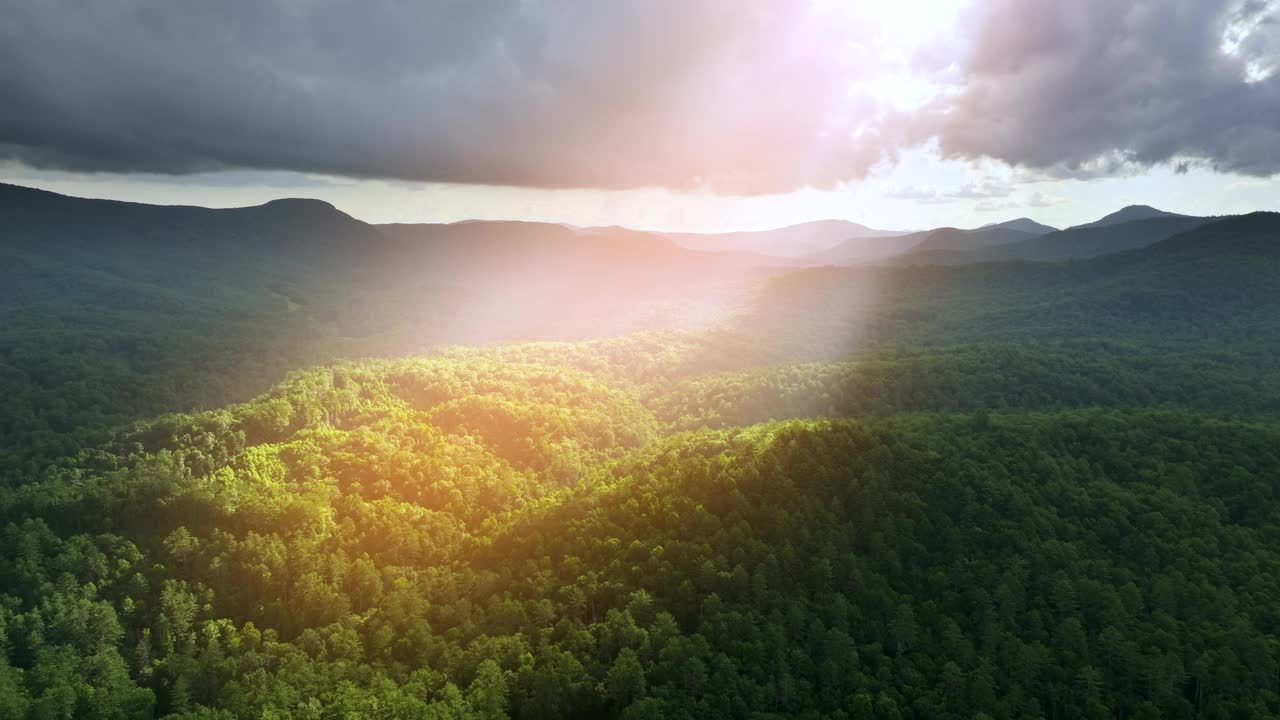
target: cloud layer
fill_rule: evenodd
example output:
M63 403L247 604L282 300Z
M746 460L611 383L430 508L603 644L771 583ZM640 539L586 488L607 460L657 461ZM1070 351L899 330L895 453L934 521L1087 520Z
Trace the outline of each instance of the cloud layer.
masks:
M858 134L867 125L869 105L845 87L861 56L875 57L811 9L783 0L637 0L605 3L538 0L445 0L417 3L392 0L334 0L302 3L279 0L50 0L36 2L0 1L0 105L21 110L0 114L0 153L41 168L182 173L230 167L273 168L364 177L554 187L622 188L651 185L751 193L831 183L863 172L879 157L875 138Z
M974 6L967 20L970 48L951 79L955 92L939 98L907 121L914 142L936 137L944 156L970 158L987 157L1064 176L1086 177L1116 173L1167 162L1199 162L1221 171L1267 176L1280 171L1280 20L1278 4L1257 0L989 0Z
M896 39L793 0L623 0L597 3L548 0L327 0L301 3L282 0L0 0L0 155L35 167L90 171L184 173L235 168L274 169L358 177L550 187L706 189L726 193L778 192L859 178L898 148L937 140L944 156L991 159L1057 174L1083 176L1170 161L1204 163L1221 170L1268 176L1280 170L1280 14L1262 0L976 0L950 41L917 58L914 73L946 91L910 114L895 113L863 88L902 69L884 66ZM970 188L970 197L1000 197L989 188Z

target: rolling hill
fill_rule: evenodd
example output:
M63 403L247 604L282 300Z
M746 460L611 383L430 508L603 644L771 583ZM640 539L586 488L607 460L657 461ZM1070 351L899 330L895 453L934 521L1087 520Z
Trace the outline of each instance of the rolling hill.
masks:
M806 264L815 266L826 265L842 265L910 257L919 259L933 257L949 258L954 257L963 258L976 251L1035 238L1035 233L999 225L970 230L946 227L920 232L893 238L891 245L878 240L872 241L861 239L847 241L831 249L805 257ZM892 248L893 252L875 252L883 248Z
M705 327L718 321L762 272L754 257L691 251L655 235L617 229L585 237L557 225L530 223L468 223L446 226L374 227L315 200L281 200L250 208L167 207L74 198L15 186L0 186L0 390L8 399L0 418L0 445L29 447L142 414L211 407L254 396L292 369L338 358L422 352L448 344L600 337L648 329Z
M1280 350L1280 276L1272 271L1280 255L1280 217L1272 212L1213 221L1143 248L1072 263L996 262L954 266L936 264L805 269L778 276L762 289L740 325L774 339L789 338L794 348L837 356L888 345L939 346L952 343L995 342L1071 343L1086 340L1118 344L1187 345L1222 348L1232 345Z
M807 258L811 265L843 265L880 260L901 264L934 264L951 265L1013 260L1056 261L1088 258L1147 246L1215 219L1168 213L1144 206L1129 206L1094 222L1060 230L1024 218L990 225L974 230L942 228L902 237L901 251L892 255L871 256L853 242Z
M1037 222L1029 218L1023 217L1012 220L985 225L982 229L995 228L1005 228L1038 235L1042 235L1057 231L1057 228Z
M954 228L942 228L929 231L920 236L920 241L912 246L909 252L920 253L935 251L958 252L968 252L1020 241L1035 236L1027 231L1004 226L993 226L974 230L962 230Z
M0 556L6 646L0 664L1 707L17 717L62 708L71 717L273 717L301 707L347 718L750 717L750 707L803 717L947 717L958 705L995 716L1042 715L1047 706L1067 717L1264 716L1276 713L1272 599L1280 590L1276 573L1280 426L1174 410L1078 409L953 412L939 408L1043 397L1048 387L1013 355L991 354L981 381L929 384L931 363L890 363L828 387L827 405L856 411L854 416L734 425L743 408L701 403L700 394L742 387L749 402L807 390L827 368L761 377L754 387L718 374L682 387L648 386L611 361L622 346L598 344L568 347L517 346L440 358L346 363L301 371L252 402L205 413L146 419L81 452L57 460L38 479L0 490L0 526L13 552ZM860 397L883 409L934 408L884 418L841 404ZM683 429L691 405L715 428Z
M1183 232L1194 229L1216 219L1185 216L1170 216L1128 221L1099 226L1080 226L974 250L924 253L916 252L906 254L895 260L905 263L926 264L965 264L985 262L1019 260L1036 261L1060 261L1089 258L1145 247Z

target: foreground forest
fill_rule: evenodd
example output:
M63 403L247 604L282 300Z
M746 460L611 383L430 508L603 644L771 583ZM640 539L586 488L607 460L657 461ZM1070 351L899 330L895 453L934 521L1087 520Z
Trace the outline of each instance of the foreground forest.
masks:
M878 376L869 409L809 382L810 372L710 377L674 390L663 377L670 367L633 367L610 359L645 349L625 341L573 347L536 346L434 359L349 363L300 373L250 404L139 423L103 446L66 459L0 497L8 553L0 563L5 662L0 668L0 713L7 717L571 717L686 718L782 717L1268 717L1280 712L1280 617L1272 600L1280 591L1280 424L1225 420L1187 411L1078 409L1026 412L887 413L929 402L929 394ZM734 425L770 394L847 409L856 417ZM931 396L938 403L980 407L981 383ZM698 398L716 383L726 388L713 408ZM823 368L865 379L875 371Z
M1 194L0 378L0 718L565 718L1222 718L1280 717L1280 299L1280 216L1263 213L1169 228L1171 235L1103 255L1047 262L906 263L799 269L693 251L629 230L586 236L544 226L375 228L301 200L231 211L97 204L17 191Z

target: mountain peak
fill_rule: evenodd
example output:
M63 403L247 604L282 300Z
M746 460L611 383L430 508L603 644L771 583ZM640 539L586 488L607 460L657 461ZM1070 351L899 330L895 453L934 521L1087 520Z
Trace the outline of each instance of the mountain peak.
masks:
M216 211L242 217L250 217L260 221L275 223L295 224L299 223L306 224L322 223L335 227L341 226L348 227L362 223L326 201L307 198L280 198L255 206Z
M256 207L286 212L307 212L311 213L318 212L339 212L335 206L325 201L311 198L280 198L271 200Z
M1187 217L1183 215L1165 211L1146 205L1128 205L1093 222L1077 226L1081 228L1102 227L1139 220L1166 217Z
M985 225L979 229L999 228L1003 228L1040 235L1056 232L1058 228L1043 224L1026 217L1021 217L1012 220Z

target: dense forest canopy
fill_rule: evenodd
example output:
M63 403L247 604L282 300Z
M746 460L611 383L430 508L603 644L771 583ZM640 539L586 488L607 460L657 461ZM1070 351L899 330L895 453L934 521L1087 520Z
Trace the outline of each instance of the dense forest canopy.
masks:
M1162 219L1040 234L958 264L917 257L848 267L800 267L739 253L701 253L649 234L531 224L370 227L322 203L291 201L229 211L103 203L5 188L0 202L0 662L0 718L565 718L1262 718L1280 713L1280 215Z

